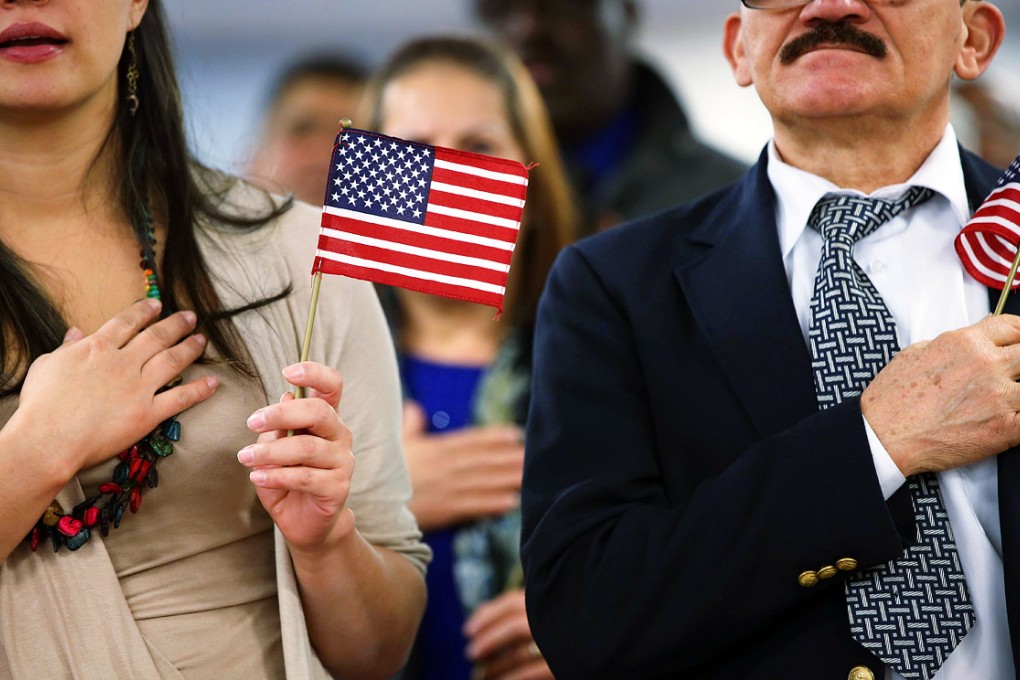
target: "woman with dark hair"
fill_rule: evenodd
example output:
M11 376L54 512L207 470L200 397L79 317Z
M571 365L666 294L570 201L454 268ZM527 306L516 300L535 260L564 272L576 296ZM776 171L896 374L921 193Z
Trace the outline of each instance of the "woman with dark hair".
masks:
M574 231L575 211L540 94L521 63L514 56L487 43L467 38L439 37L418 39L399 49L370 80L367 90L365 124L378 132L417 141L539 164L530 177L527 204L509 276L505 313L497 324L489 307L397 289L382 291L400 359L406 400L404 445L413 488L411 506L436 556L427 576L429 600L405 679L468 680L474 666L479 677L541 679L552 677L531 636L524 608L524 592L519 569L519 499L523 454L521 429L526 415L530 380L531 334L537 302L553 259Z
M0 515L0 679L52 677L197 678L268 678L383 677L397 670L407 654L424 604L423 570L429 555L406 504L410 492L399 443L399 383L383 317L371 285L336 277L324 282L311 356L323 361L295 364L310 297L305 284L315 246L318 214L199 165L186 150L181 107L160 0L9 0L0 5ZM308 399L275 398L294 387L306 388Z

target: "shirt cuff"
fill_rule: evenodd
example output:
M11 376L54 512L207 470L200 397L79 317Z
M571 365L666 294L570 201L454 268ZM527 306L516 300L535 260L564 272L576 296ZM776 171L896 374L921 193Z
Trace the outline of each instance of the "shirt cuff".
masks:
M868 440L875 468L885 501L887 500L905 483L906 479L888 453L866 419L862 414Z

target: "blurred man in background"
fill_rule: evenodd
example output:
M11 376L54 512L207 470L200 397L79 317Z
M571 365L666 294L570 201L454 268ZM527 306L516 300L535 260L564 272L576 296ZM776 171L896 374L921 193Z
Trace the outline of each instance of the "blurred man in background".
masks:
M354 117L360 101L367 72L360 64L348 58L335 55L314 55L293 63L278 76L268 95L260 140L254 146L254 154L247 168L249 179L274 192L293 192L297 199L314 204L321 204L325 191L331 147L342 117Z
M746 168L739 162L701 143L693 134L683 109L660 75L634 55L633 44L640 15L637 0L472 0L476 17L523 59L544 96L584 211L582 235L600 231L623 221L684 203L740 177Z
M978 154L997 167L1006 168L1020 149L1020 107L1015 96L1010 96L1016 90L1011 88L1011 83L985 78L979 81L962 81L955 83L954 90L967 113L967 121L973 129L973 147Z

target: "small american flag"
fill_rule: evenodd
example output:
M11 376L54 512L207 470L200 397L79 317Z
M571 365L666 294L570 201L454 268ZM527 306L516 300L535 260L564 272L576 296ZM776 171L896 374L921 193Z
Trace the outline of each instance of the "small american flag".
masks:
M1020 243L1020 156L1018 156L999 180L996 187L962 230L955 241L956 250L966 269L973 277L988 287L1002 290L1005 285ZM1020 287L1020 280L1013 280L1012 285L1013 291Z
M336 139L323 209L320 234L313 272L336 274L489 305L501 310L509 268L522 218L528 181L528 169L518 162L417 143L354 129L343 129Z

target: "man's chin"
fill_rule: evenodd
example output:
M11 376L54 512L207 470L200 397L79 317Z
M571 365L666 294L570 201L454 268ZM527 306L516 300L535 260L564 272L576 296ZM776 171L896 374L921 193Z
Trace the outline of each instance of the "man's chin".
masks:
M861 79L824 73L819 73L799 80L795 85L789 83L785 86L782 98L774 101L768 106L775 117L783 119L796 118L806 120L810 119L851 117L866 114L870 111L881 108L882 103L869 96L868 83Z

